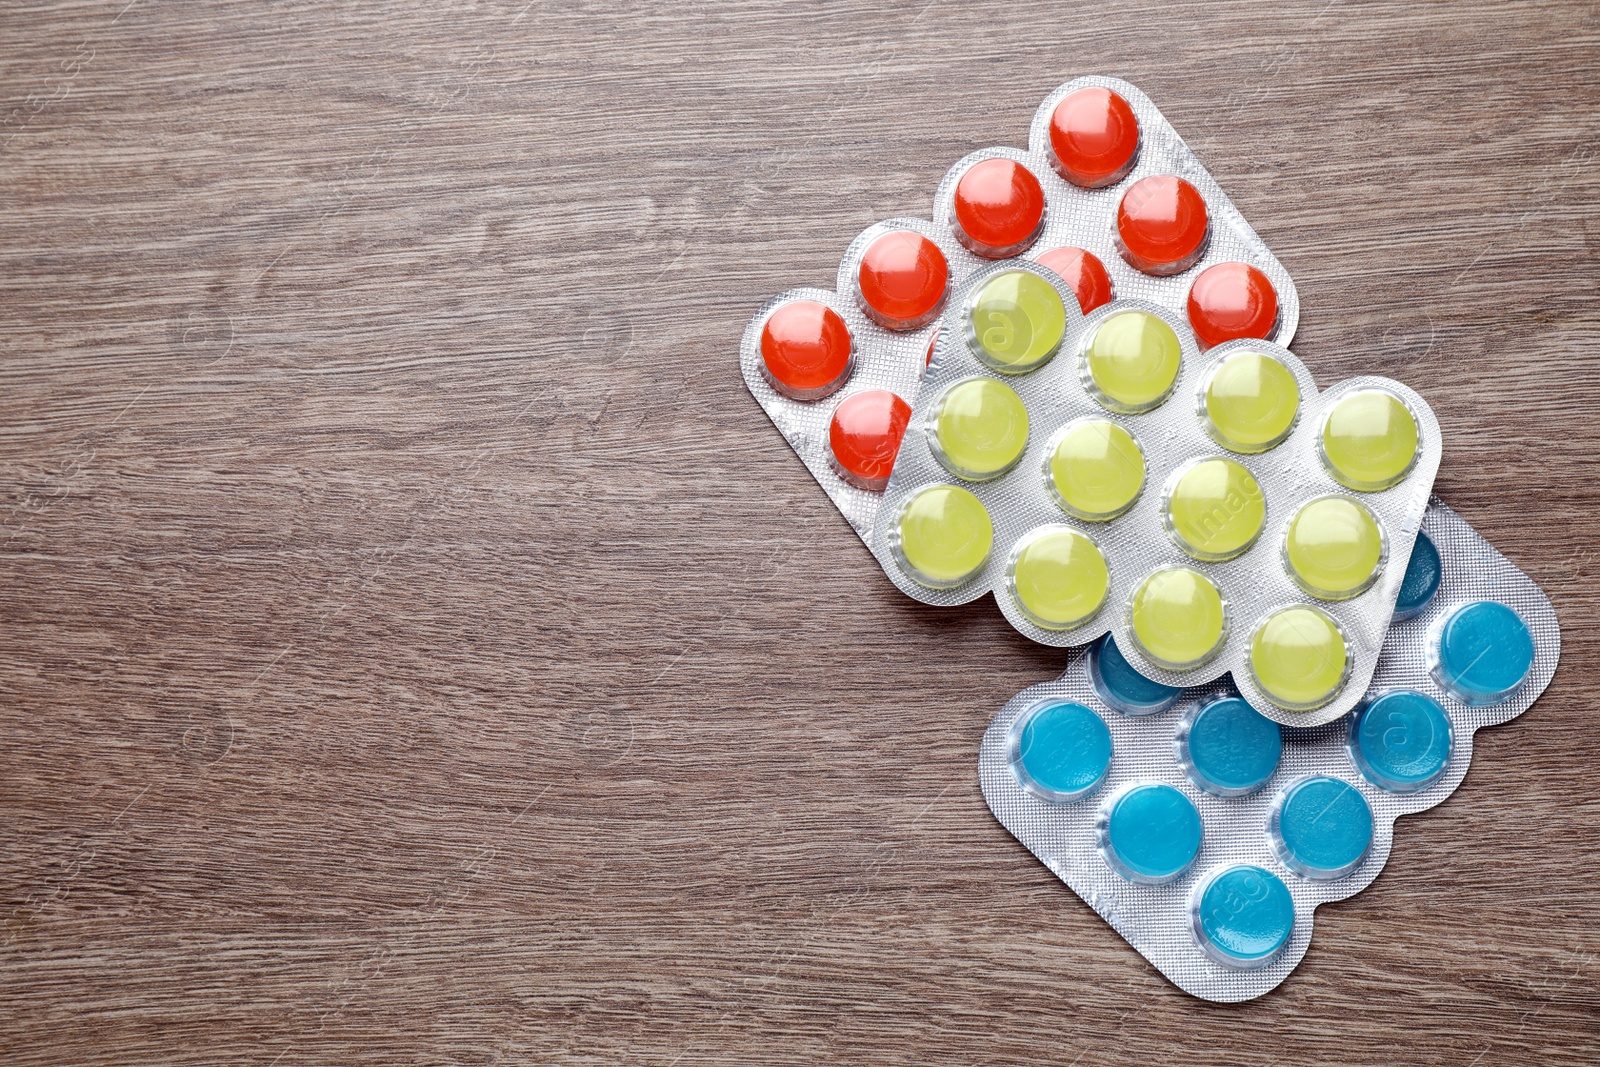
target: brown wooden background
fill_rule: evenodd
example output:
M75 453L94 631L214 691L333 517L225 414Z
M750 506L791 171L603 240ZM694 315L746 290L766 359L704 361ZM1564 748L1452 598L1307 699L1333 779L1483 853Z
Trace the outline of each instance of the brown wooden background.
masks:
M18 3L0 3L0 740L0 1061L10 1064L1018 1063L1575 1064L1600 1062L1600 843L1596 498L1600 471L1600 20L1592 3L992 3L983 5L472 3ZM1368 891L1320 911L1311 954L1279 991L1239 1008L1208 1005L1176 991L996 824L977 791L974 754L986 720L1013 692L1057 673L1063 657L1014 634L988 601L941 612L894 591L745 391L736 371L737 336L764 298L796 284L829 285L844 244L873 219L926 212L938 176L971 148L1022 141L1031 111L1053 85L1089 71L1127 76L1153 96L1297 279L1306 310L1296 347L1324 383L1367 370L1398 376L1426 394L1449 434L1438 491L1550 592L1565 625L1563 666L1547 695L1519 722L1481 734L1471 777L1446 805L1403 822L1390 866Z

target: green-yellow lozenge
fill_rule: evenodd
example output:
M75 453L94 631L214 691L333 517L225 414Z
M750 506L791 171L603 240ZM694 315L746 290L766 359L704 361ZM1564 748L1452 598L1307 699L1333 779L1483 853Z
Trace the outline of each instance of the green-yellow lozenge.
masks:
M1298 414L1300 401L1299 387L1291 371L1278 358L1251 351L1236 351L1220 359L1208 374L1201 394L1205 427L1214 440L1234 453L1252 454L1267 451L1283 441L1293 428Z
M1372 585L1380 573L1386 552L1386 544L1382 530L1372 512L1359 502L1349 497L1329 495L1313 499L1302 506L1291 519L1285 534L1284 557L1291 578L1310 594L1324 600L1342 600L1358 595Z
M1181 364L1181 346L1174 330L1159 317L1145 311L1129 310L1111 315L1094 328L1083 349L1083 368L1087 390L1103 406L1118 413L1135 414L1155 409L1171 395Z
M1167 567L1154 572L1142 581L1130 599L1129 612L1131 630L1136 643L1145 656L1159 666L1174 670L1182 670L1198 666L1210 659L1221 645L1226 632L1226 611L1220 592L1209 579L1188 567Z
M1045 466L1046 483L1067 515L1093 522L1107 521L1127 511L1137 499L1144 483L1145 467L1143 452L1136 439L1124 428L1106 419L1086 418L1070 424L1057 434L1048 451Z
M1040 367L1056 354L1065 335L1066 309L1061 296L1051 284L1036 274L1017 270L1000 273L984 283L969 303L967 313L967 341L975 356L983 363L1002 373L1022 374Z
M954 485L933 485L917 491L902 506L896 522L892 548L906 573L919 583L934 588L952 588L969 579L983 567L992 548L993 526L985 507L970 491Z
M1008 569L1008 579L1014 599L1023 614L1043 629L1066 630L1082 624L1098 612L1106 597L1109 585L1109 573L1105 557L1091 539L1070 527L1055 525L1040 528L1021 540L1014 551Z
M1251 637L1249 668L1257 684L1273 703L1290 710L1310 710L1328 704L1344 685L1348 666L1348 649L1343 635L1335 621L1319 609L1307 606L1280 609L1266 618Z
M1327 414L1321 433L1321 453L1326 468L1335 481L1350 489L1368 492L1379 491L1397 484L1409 473L1418 456L1419 430L1415 416L1408 406L1395 395L1384 390L1368 389L1352 393L1339 400Z
M1021 458L1027 445L1029 421L1027 408L1014 390L1004 383L990 378L973 378L953 384L938 400L929 418L930 443L935 457L952 473L969 480L987 480L1005 473Z
M1164 513L1167 529L1180 548L1197 560L1215 562L1234 558L1246 551L1259 537L1265 523L1265 500L1259 483L1241 463L1224 457L1214 457L1197 461L1180 470L1170 481L1166 492Z

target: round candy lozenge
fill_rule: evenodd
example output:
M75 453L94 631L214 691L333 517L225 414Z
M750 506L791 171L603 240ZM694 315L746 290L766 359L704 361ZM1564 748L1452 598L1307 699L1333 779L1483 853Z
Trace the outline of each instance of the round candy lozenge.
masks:
M1086 418L1070 423L1057 433L1047 447L1044 471L1046 482L1059 504L1069 515L1085 521L1104 522L1126 512L1136 500L1143 486L1145 471L1143 452L1136 439L1124 428L1106 419Z
M955 383L944 392L932 407L927 422L930 446L937 460L951 472L965 479L979 481L994 478L1010 470L1023 455L1028 439L1029 417L1024 403L1008 385L995 379L974 377Z
M1519 614L1506 605L1490 601L1476 601L1457 608L1445 618L1430 642L1430 673L1442 688L1467 705L1480 706L1497 703L1512 694L1524 681L1533 665L1534 647L1531 631Z
M834 412L829 428L830 466L844 481L863 489L880 493L886 486L911 415L911 409L904 399L887 390L869 390L848 396Z
M992 547L993 529L989 515L981 502L968 490L952 485L932 485L912 494L901 507L891 538L892 551L905 572L916 581L931 588L953 588L971 578L985 563Z
M1111 635L1107 634L1091 646L1088 662L1089 679L1098 696L1110 707L1124 714L1136 716L1153 714L1172 706L1184 693L1183 689L1148 680L1132 667L1118 649Z
M1278 724L1264 717L1239 696L1227 696L1196 706L1180 724L1175 740L1178 761L1190 778L1202 790L1220 796L1243 796L1257 791L1268 781L1277 767L1282 753L1282 736Z
M776 392L796 400L815 400L837 391L849 379L853 366L853 342L846 324L838 313L816 301L798 300L783 305L774 311L763 325L760 342L763 376Z
M1418 454L1419 430L1415 415L1400 398L1384 390L1368 389L1354 392L1340 399L1327 414L1320 435L1321 455L1326 468L1335 481L1356 491L1381 491L1401 482L1414 465Z
M1268 835L1275 852L1287 868L1308 879L1326 880L1341 877L1353 871L1367 855L1372 841L1374 825L1370 807L1358 789L1346 781L1330 777L1309 777L1294 783L1276 798L1269 817Z
M1183 670L1198 666L1209 660L1222 644L1226 631L1226 607L1219 590L1208 578L1189 568L1173 566L1156 570L1140 583L1129 601L1129 620L1133 639L1141 652L1156 665L1172 670Z
M1216 871L1198 885L1191 906L1191 919L1196 938L1207 955L1221 964L1240 969L1253 969L1267 965L1277 958L1290 939L1296 917L1291 893L1279 877L1254 865L1234 865Z
M924 325L937 317L944 303L949 281L949 267L943 252L927 237L909 230L890 231L872 241L863 254L857 277L860 306L871 319L892 330L910 330Z
M1105 601L1109 584L1109 573L1105 557L1091 539L1068 526L1053 525L1039 528L1018 541L1008 564L1008 583L1014 599L1023 614L1040 627L1051 630L1067 630L1082 624L1095 615Z
M1101 405L1114 412L1136 414L1154 409L1167 399L1175 385L1181 364L1181 348L1177 335L1165 321L1147 312L1131 310L1114 314L1099 323L1085 341L1082 356L1086 388Z
M1101 853L1114 870L1129 880L1141 884L1160 885L1179 878L1192 863L1200 848L1203 836L1202 820L1192 801L1171 785L1141 783L1125 788L1113 796L1101 814L1097 825Z
M1105 88L1089 87L1073 91L1059 103L1052 113L1049 132L1051 163L1066 180L1084 188L1100 188L1120 181L1135 166L1140 140L1139 124L1131 106L1119 95Z
M1400 588L1393 617L1394 621L1403 621L1421 614L1434 599L1442 580L1442 561L1437 547L1426 533L1419 531Z
M1211 437L1232 452L1251 454L1267 451L1283 441L1294 427L1299 411L1300 397L1298 384L1290 370L1276 357L1251 351L1235 351L1217 361L1202 380L1201 399L1204 426Z
M1349 648L1343 633L1335 620L1320 609L1308 606L1293 606L1276 611L1266 617L1251 637L1248 666L1255 681L1271 703L1288 710L1310 710L1326 705L1343 688L1349 671Z
M1244 466L1232 459L1215 457L1195 461L1178 470L1169 480L1164 495L1163 512L1166 529L1180 548L1198 561L1217 562L1235 558L1247 550L1259 537L1265 522L1265 499L1257 480Z
M1415 792L1427 788L1443 774L1451 754L1453 734L1450 720L1440 704L1425 694L1410 690L1392 690L1381 695L1357 711L1350 724L1347 747L1353 761L1366 779L1386 790L1399 793Z
M968 168L956 184L953 197L954 234L962 244L977 255L997 259L1014 255L1031 245L1043 227L1046 205L1043 191L1037 178L1022 164L1010 159L990 158L979 162Z
M1018 270L1003 272L989 279L977 292L968 305L966 337L971 350L980 361L1002 373L1019 374L1037 369L1056 354L1065 335L1066 311L1061 296L1052 285L1036 274Z
M1266 275L1254 266L1239 261L1214 264L1199 274L1191 287L1187 301L1187 312L1190 323L1202 345L1208 347L1239 338L1268 339L1278 323L1279 308L1275 290Z
M1387 552L1387 542L1378 521L1369 509L1353 498L1329 495L1310 500L1297 511L1286 529L1283 553L1289 575L1303 590L1322 600L1342 600L1358 595L1370 587L1380 574Z
M1029 792L1053 802L1067 803L1086 797L1103 783L1113 754L1112 736L1104 721L1085 705L1069 702L1046 702L1031 709L1020 718L1012 733L1011 766L1024 788Z
M1160 276L1177 274L1190 268L1204 255L1209 238L1209 221L1205 200L1192 184L1174 175L1144 177L1127 190L1118 207L1114 235L1116 248L1130 265L1144 273Z
M1085 314L1110 302L1114 297L1114 287L1108 272L1098 257L1080 247L1063 246L1037 255L1036 262L1059 275L1075 293L1081 310Z

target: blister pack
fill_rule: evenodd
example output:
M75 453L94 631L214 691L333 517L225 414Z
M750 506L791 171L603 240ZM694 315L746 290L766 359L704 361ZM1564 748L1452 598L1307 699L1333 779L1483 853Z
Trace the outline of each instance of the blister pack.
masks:
M982 791L997 820L1177 986L1205 1000L1238 1001L1260 996L1282 982L1308 951L1316 905L1353 896L1372 882L1389 858L1396 818L1437 805L1458 787L1470 766L1475 731L1521 715L1549 685L1560 654L1560 633L1554 610L1538 586L1436 498L1426 512L1378 666L1358 708L1338 721L1311 728L1285 728L1257 714L1225 679L1198 688L1169 688L1133 672L1110 636L1073 656L1060 679L1028 689L1008 702L985 732L978 761Z
M1298 322L1299 300L1291 278L1154 105L1136 87L1114 78L1086 77L1066 83L1044 100L1031 123L1028 149L994 148L972 153L953 166L936 189L931 219L896 218L870 226L848 246L832 290L798 287L768 302L751 321L741 343L741 369L747 387L862 539L870 535L950 289L993 260L1038 260L1066 282L1081 310L1091 311L1117 297L1146 301L1177 315L1204 345L1245 337L1289 343Z
M1197 685L1231 671L1249 703L1284 724L1313 725L1339 717L1359 699L1378 657L1441 455L1440 429L1427 403L1405 385L1382 377L1355 377L1318 393L1309 370L1286 348L1260 339L1226 341L1202 353L1187 322L1149 301L1117 299L1081 316L1062 280L1034 263L987 265L957 286L868 543L893 582L914 599L939 606L967 603L991 591L1013 627L1042 644L1077 645L1110 631L1141 673L1171 685Z

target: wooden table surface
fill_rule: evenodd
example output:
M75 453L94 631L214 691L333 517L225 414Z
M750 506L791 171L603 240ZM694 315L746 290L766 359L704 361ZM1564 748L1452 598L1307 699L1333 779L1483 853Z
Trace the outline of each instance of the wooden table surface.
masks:
M0 477L5 573L0 590L0 1060L7 1064L1593 1064L1600 1059L1600 770L1594 748L1600 446L1600 38L1593 4L1111 3L636 5L525 2L206 5L87 0L0 6ZM937 178L970 149L1022 142L1033 108L1060 81L1091 71L1128 77L1153 97L1297 280L1305 309L1295 349L1324 384L1367 370L1399 377L1428 396L1448 435L1437 491L1547 590L1564 624L1563 665L1545 697L1516 723L1481 733L1471 776L1446 804L1403 821L1388 869L1359 897L1320 909L1311 953L1279 990L1240 1007L1212 1006L1177 991L994 822L977 789L974 755L987 720L1011 694L1058 672L1065 657L1015 634L987 599L957 610L923 608L894 590L747 393L735 369L739 333L766 297L797 284L829 285L845 243L871 220L926 212Z

